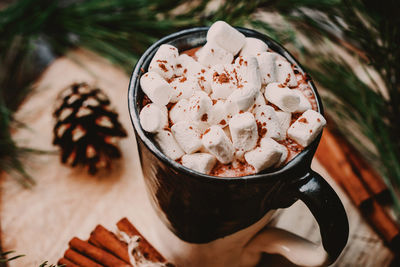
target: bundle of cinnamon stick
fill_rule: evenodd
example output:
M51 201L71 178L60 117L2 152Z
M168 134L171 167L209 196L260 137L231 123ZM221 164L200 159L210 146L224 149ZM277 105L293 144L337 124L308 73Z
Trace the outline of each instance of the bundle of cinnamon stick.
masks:
M400 253L400 227L390 215L386 206L390 201L390 194L386 185L378 174L368 165L351 145L338 133L329 129L324 129L320 143L316 153L316 157L334 179L346 192L351 200L359 209L363 215L389 248L396 253Z
M117 235L100 225L98 225L92 232L88 241L84 241L75 237L69 242L69 247L65 252L63 257L57 263L66 267L75 267L79 266L84 267L124 267L133 266L129 255L128 244L120 239ZM119 231L131 238L137 237L137 246L135 251L139 251L146 261L166 264L162 266L174 266L167 262L164 258L141 234L125 217L116 224ZM141 266L138 264L134 266ZM135 257L135 255L130 256Z

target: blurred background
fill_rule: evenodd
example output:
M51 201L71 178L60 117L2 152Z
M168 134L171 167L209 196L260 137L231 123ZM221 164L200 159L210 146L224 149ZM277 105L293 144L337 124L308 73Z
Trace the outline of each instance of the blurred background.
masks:
M14 133L23 128L29 128L29 123L22 123L15 115L23 103L28 101L35 89L35 82L54 61L64 56L78 63L81 59L70 52L78 49L99 55L129 76L140 55L153 43L160 38L173 32L196 26L208 26L218 20L223 20L232 25L250 28L266 34L286 47L301 63L317 86L322 97L329 126L323 138L317 158L388 246L398 255L400 240L398 225L400 217L400 7L397 0L260 0L256 1L236 0L188 1L170 0L20 0L16 1L0 1L0 174L6 180L15 179L14 186L30 189L40 182L25 166L28 158L50 153L47 147L26 146L14 137ZM3 254L4 260L11 255ZM50 88L58 91L62 88Z

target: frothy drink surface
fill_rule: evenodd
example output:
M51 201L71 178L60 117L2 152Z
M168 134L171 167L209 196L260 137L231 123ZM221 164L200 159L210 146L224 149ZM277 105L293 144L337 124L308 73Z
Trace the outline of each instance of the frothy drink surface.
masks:
M213 23L207 35L207 43L203 46L184 51L178 51L175 47L168 45L161 46L150 63L148 72L143 75L140 82L145 95L140 115L140 121L143 129L151 134L163 153L167 156L188 168L210 175L224 177L234 177L254 174L263 170L281 167L293 158L312 142L321 131L326 122L322 115L318 113L316 99L308 83L308 76L302 74L283 57L270 49L262 40L245 37L238 31L224 22Z

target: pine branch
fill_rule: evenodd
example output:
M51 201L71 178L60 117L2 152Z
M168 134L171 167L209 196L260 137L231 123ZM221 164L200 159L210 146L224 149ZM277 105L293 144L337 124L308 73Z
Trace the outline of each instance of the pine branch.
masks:
M62 55L69 49L76 47L83 47L100 54L122 67L129 73L132 67L142 52L156 40L172 32L189 27L209 25L216 20L224 20L236 26L251 27L266 33L284 45L290 43L301 53L310 69L313 78L330 92L331 97L324 98L330 112L341 129L374 164L384 177L395 195L400 188L400 84L400 51L397 47L400 42L400 7L396 0L379 1L367 0L266 0L250 1L238 0L226 1L214 10L207 10L209 0L199 1L196 5L177 0L98 0L76 1L21 0L0 12L0 96L4 101L0 103L8 110L15 110L28 91L28 85L35 77L34 60L44 46L48 59L43 66L52 59L50 54ZM369 85L360 80L352 68L343 61L326 54L326 47L335 47L335 45L343 48L359 59L360 65L374 69L383 82L386 92L381 94L374 80ZM270 12L281 15L282 23L274 25L265 22L257 13ZM9 147L15 150L9 131L11 117L7 117L6 121L1 124L1 131ZM298 36L298 32L306 36L313 45L309 47L303 44ZM355 132L361 133L369 142L363 145ZM175 12L183 5L187 5L183 12ZM324 45L324 51L318 50L319 45Z
M14 251L8 251L6 252L1 252L0 255L0 264L2 263L6 263L13 260L17 259L21 257L23 257L26 255L20 255L12 256L11 258L7 258L10 254L14 254L16 252Z
M48 261L43 262L40 266L39 264L39 267L63 267L66 265L57 265L59 264L56 265L52 264L48 265Z

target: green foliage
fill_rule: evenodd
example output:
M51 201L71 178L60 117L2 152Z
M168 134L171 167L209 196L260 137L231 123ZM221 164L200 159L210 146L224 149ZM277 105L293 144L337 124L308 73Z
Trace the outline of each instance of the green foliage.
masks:
M6 263L17 259L21 257L23 257L26 255L20 255L12 256L11 258L7 258L7 256L8 256L15 253L15 251L8 251L6 252L0 252L0 266L4 266L1 264L6 264ZM48 265L48 261L46 261L39 265L39 267L63 267L66 265L53 265L55 264Z
M12 114L29 90L29 84L42 69L36 67L38 51L43 46L56 55L64 54L70 48L83 47L100 54L122 67L129 73L140 54L156 40L172 32L188 27L209 25L216 20L224 20L236 26L251 27L266 33L283 44L290 44L293 52L301 53L302 60L308 67L314 79L330 93L323 96L328 112L340 128L384 176L394 196L400 188L400 52L398 48L400 42L400 6L396 0L375 1L371 0L261 0L254 1L230 0L210 10L210 1L152 0L93 0L81 1L21 0L0 12L0 67L1 145L9 152L0 153L0 170L18 169L22 174L22 166L18 160L18 150L9 133ZM358 59L357 66L351 65L337 55L339 47ZM280 19L275 23L266 23L263 19L263 12L275 13ZM376 73L373 79L366 80L358 74L371 78L370 69ZM306 38L312 46L302 42L299 34Z
M66 265L58 265L50 264L49 266L47 261L43 262L40 266L39 264L39 267L63 267Z
M5 252L1 252L0 255L0 264L3 263L5 263L16 259L24 256L25 255L20 255L12 256L11 258L7 258L8 255L15 253L15 251L9 251Z
M323 51L311 50L307 51L308 60L312 60L313 66L310 70L313 78L331 93L323 99L328 106L328 112L333 115L340 129L380 172L386 180L397 204L398 213L400 210L399 198L400 180L400 51L398 47L400 43L400 6L397 1L392 0L379 2L368 0L362 1L348 0L335 3L327 11L323 6L313 9L319 11L320 17L316 18L314 13L300 11L291 18L294 25L309 25L302 30L310 40L318 39L328 44L342 46L358 60L358 64L351 66L336 55ZM383 86L378 84L378 80L382 81ZM365 137L360 139L359 134ZM371 71L376 73L373 77Z
M180 13L170 11L188 3L186 1L172 0L110 0L64 1L42 0L21 0L0 11L0 79L0 110L2 114L0 121L1 126L0 141L0 171L11 173L25 186L34 182L25 171L21 162L21 156L30 150L17 147L10 134L12 115L30 90L30 83L40 74L43 69L52 59L52 54L62 55L69 49L76 47L82 47L93 51L102 55L123 68L129 73L136 61L143 51L158 39L168 34L188 27L209 25L217 19L224 19L235 25L243 25L248 23L249 17L256 9L259 2L248 2L240 0L230 1L211 12L205 12L210 0L201 1L196 5L186 8ZM253 20L253 25L267 30L271 36L278 38L284 38L282 34L261 21ZM270 4L274 1L263 1Z

